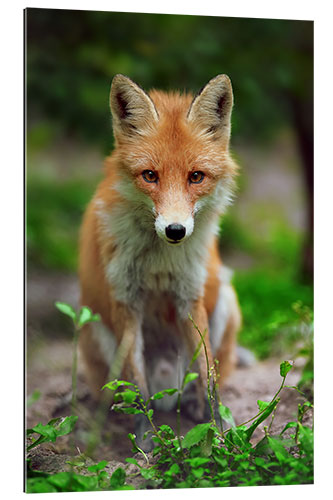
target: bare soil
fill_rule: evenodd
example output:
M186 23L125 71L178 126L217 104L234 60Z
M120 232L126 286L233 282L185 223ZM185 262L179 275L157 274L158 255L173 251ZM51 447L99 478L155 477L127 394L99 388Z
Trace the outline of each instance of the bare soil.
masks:
M28 398L36 389L42 394L37 401L27 408L26 419L27 428L32 427L39 422L47 423L51 418L70 415L72 351L70 324L66 322L62 324L60 314L53 307L55 299L67 300L75 305L77 301L76 277L72 276L59 276L47 277L39 274L29 277L28 294L28 324L26 376ZM270 401L281 384L279 365L282 359L270 359L247 367L237 368L227 382L222 395L223 404L230 408L237 424L245 422L258 412L257 400ZM78 377L78 420L75 430L75 452L70 436L63 436L54 443L41 445L31 451L32 465L35 469L51 472L66 470L69 466L66 462L75 454L86 452L96 419L97 411L96 405L91 399L87 389L79 360ZM102 425L101 435L97 445L91 450L90 455L94 461L105 460L110 461L110 472L124 462L125 458L132 456L131 443L127 436L129 432L134 432L133 416L115 414L114 412L108 412ZM272 427L272 433L279 433L288 421L295 419L298 404L303 399L294 389L284 389ZM160 412L155 415L157 424L167 424L176 429L175 412L165 413ZM288 385L296 385L300 377L300 368L295 367L288 375ZM182 420L181 433L185 434L195 423L184 416ZM257 441L263 436L263 423L253 436L253 441Z

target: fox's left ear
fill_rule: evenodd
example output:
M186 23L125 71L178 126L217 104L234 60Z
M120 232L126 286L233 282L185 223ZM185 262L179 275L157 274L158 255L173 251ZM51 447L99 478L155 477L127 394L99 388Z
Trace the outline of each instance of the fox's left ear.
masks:
M209 81L207 85L203 88L193 100L187 115L188 120L198 127L202 131L210 135L213 139L222 141L227 148L230 139L231 119L231 114L233 102L233 93L230 78L226 75L219 75Z
M110 106L113 118L113 128L116 139L124 138L129 139L139 134L143 135L151 131L158 120L158 115L154 104L150 97L135 83L129 78L123 75L119 74L114 77L111 87L110 96Z

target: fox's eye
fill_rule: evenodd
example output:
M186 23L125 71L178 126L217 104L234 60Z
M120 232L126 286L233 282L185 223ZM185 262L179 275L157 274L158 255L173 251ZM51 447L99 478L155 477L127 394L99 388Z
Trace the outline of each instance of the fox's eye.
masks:
M202 182L205 176L206 175L202 172L200 171L196 171L192 173L191 174L189 178L190 183L193 183L198 184Z
M157 174L154 172L150 170L146 170L142 172L142 176L146 182L152 183L156 183L158 179Z

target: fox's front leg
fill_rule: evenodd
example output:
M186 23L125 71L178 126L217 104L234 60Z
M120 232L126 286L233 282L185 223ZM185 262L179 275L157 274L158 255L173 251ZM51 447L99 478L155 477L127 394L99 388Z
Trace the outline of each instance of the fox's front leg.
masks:
M142 319L140 314L129 307L125 304L113 301L111 311L114 331L118 340L118 351L112 368L113 378L117 378L121 374L124 379L137 385L145 400L149 398L144 358L144 346L142 330ZM135 416L135 431L138 446L146 451L150 451L153 447L152 440L148 438L143 441L143 436L149 428L149 423L147 419L144 415L139 414Z
M145 398L148 397L148 387L146 379L145 367L143 351L144 351L142 328L142 319L140 314L126 304L112 300L111 303L111 313L112 325L118 344L118 350L112 366L112 377L117 378L120 376L137 385Z
M197 394L197 399L195 407L191 412L194 420L202 420L205 416L208 404L207 403L207 357L208 359L208 364L210 369L213 365L209 335L209 328L207 312L202 297L193 303L190 313L193 321L189 318L185 320L183 325L190 358L191 359L201 339L198 330L204 338L204 344L201 345L200 351L196 361L199 375L196 388Z

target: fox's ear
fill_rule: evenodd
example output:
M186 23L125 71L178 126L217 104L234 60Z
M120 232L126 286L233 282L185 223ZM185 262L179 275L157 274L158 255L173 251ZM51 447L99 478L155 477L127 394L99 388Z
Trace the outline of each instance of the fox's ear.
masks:
M125 136L130 137L136 134L147 134L158 120L158 115L153 102L149 96L136 84L126 76L119 74L113 78L110 94L110 106L113 118L113 128L115 137Z
M197 126L201 131L210 135L213 139L223 141L226 147L228 145L230 136L231 122L231 114L233 102L233 96L231 82L227 75L218 75L207 83L193 100L187 115L188 120Z

